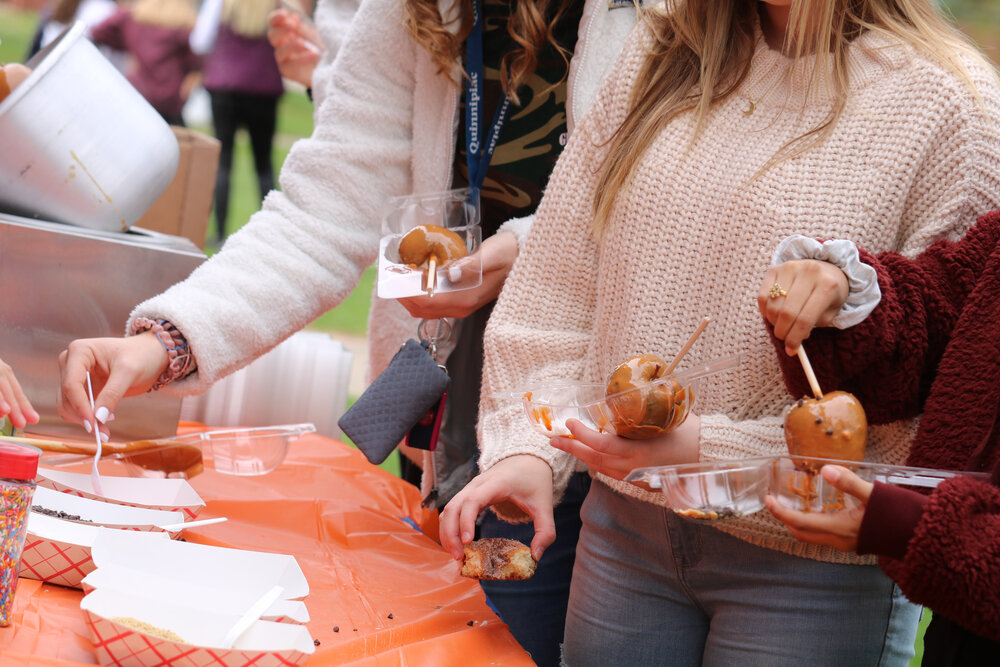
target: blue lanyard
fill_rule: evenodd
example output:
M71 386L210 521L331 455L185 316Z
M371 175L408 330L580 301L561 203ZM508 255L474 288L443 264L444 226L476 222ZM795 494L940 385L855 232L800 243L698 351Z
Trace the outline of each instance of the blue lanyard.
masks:
M481 135L483 74L483 29L481 11L481 0L473 0L473 26L472 31L466 41L466 65L468 76L465 83L465 126L468 178L473 197L477 196L485 179L487 170L497 143L500 131L508 111L510 98L506 95L497 107L484 147Z

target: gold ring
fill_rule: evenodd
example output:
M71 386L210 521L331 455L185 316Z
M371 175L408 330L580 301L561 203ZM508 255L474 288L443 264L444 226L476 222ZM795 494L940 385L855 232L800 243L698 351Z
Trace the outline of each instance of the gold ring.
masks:
M779 283L775 282L771 287L768 294L771 299L778 299L776 298L787 296L787 291L782 288Z

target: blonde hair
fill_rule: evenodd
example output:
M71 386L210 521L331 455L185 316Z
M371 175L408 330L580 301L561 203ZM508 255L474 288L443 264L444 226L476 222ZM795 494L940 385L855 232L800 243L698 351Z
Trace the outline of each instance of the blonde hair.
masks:
M221 16L222 22L229 26L236 34L252 38L262 36L266 34L268 28L267 17L277 6L276 0L223 0L223 7Z
M503 56L500 68L501 88L515 103L519 103L517 91L535 71L538 64L539 52L549 43L557 49L568 69L570 53L555 41L554 29L559 20L574 0L513 0L507 32L519 46ZM472 0L454 0L451 11L457 10L457 16L450 16L446 22L440 12L437 0L403 0L407 14L406 26L415 41L430 53L440 72L450 73L456 63L461 62L462 48L472 29ZM461 21L456 35L445 26L457 19Z
M754 0L675 0L669 9L657 8L641 12L655 40L636 80L628 114L609 141L609 152L599 171L599 180L594 199L593 232L599 237L618 191L628 187L632 173L643 154L660 132L678 115L693 110L697 122L692 140L700 133L712 105L734 94L749 73L756 46L754 30L759 3ZM990 66L959 31L943 19L929 0L793 0L784 51L797 60L808 54L830 52L833 58L833 68L816 67L811 74L809 88L828 85L835 101L828 115L820 124L788 143L759 171L758 175L778 162L800 154L827 138L844 108L849 88L848 61L850 43L866 31L878 32L909 45L958 75L979 99L977 90L962 60L963 54Z
M130 5L130 10L134 19L138 22L162 27L192 29L197 19L197 12L193 0L137 0Z

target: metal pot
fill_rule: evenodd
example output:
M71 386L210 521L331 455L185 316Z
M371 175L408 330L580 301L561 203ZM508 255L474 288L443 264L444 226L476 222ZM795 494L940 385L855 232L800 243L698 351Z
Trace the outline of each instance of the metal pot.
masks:
M167 187L176 172L180 149L171 128L130 83L84 36L85 27L77 22L31 60L32 74L0 104L0 210L107 231L123 231L138 220Z

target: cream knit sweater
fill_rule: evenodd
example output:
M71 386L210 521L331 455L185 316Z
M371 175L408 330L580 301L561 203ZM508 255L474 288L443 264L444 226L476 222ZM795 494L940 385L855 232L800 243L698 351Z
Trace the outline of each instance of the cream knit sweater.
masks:
M978 62L965 62L982 97L981 105L956 76L909 49L869 32L851 46L850 99L831 135L822 144L751 179L785 143L817 124L828 112L830 99L820 91L805 92L808 73L760 41L748 79L738 92L712 109L702 133L686 151L694 129L690 114L673 122L649 148L629 189L620 193L600 241L590 233L596 168L603 160L607 138L626 115L630 89L643 63L646 28L639 28L559 161L519 259L504 288L486 332L483 397L498 391L528 389L553 378L604 381L612 369L632 354L652 352L669 360L706 314L716 318L686 358L690 361L746 353L738 369L707 379L700 391L696 408L701 417L700 457L709 461L786 453L781 414L790 401L756 304L756 292L776 244L789 234L850 239L871 251L897 250L911 257L937 239L960 237L980 213L1000 207L1000 91L990 69ZM579 461L549 446L546 438L533 431L518 402L495 399L484 401L479 418L482 471L511 455L532 454L551 464L557 499ZM712 525L749 542L800 556L835 562L874 562L836 550L799 543L764 510L748 518ZM915 423L901 422L870 429L867 459L899 465L905 460ZM596 479L637 500L659 503L661 496L598 474ZM757 111L744 114L753 98Z

